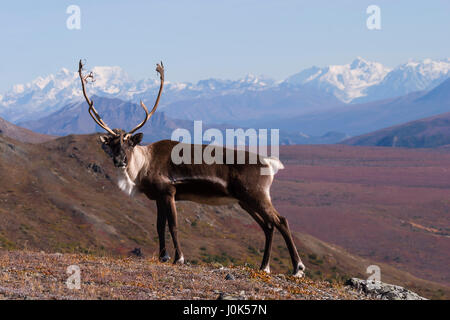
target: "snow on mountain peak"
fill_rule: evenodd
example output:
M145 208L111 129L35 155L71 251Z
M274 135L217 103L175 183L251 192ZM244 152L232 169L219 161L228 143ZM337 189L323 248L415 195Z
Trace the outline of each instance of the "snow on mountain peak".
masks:
M121 68L117 66L97 66L92 69L92 71L94 75L95 81L102 85L107 85L105 81L126 82L132 82L132 81L127 73Z
M166 81L164 98L161 102L161 110L169 103L182 100L244 93L248 91L258 91L282 85L297 87L300 86L309 87L330 93L344 102L355 102L370 101L403 95L413 91L427 90L439 84L450 76L450 58L440 60L424 59L420 61L411 60L393 69L384 66L380 63L366 60L359 56L348 64L319 67L313 66L289 77L285 80L276 82L268 77L250 74L236 80L227 80L211 78L199 81L195 84L187 82L183 83ZM7 92L0 96L0 116L10 121L16 122L36 119L47 115L70 103L83 100L78 73L62 67L57 73L37 78L25 84L16 84ZM151 78L135 81L119 66L97 66L92 68L95 82L89 83L87 88L89 95L112 97L127 100L153 100L159 87L159 78Z
M245 77L238 81L241 83L246 83L250 85L253 85L256 90L259 87L266 87L271 85L275 82L270 78L266 76L261 75L257 75L250 73L248 73Z
M198 81L196 85L192 86L191 88L196 90L208 92L222 92L219 94L223 94L225 92L230 93L234 93L239 92L243 90L261 90L273 85L274 85L275 81L274 80L264 76L258 76L250 73L242 78L235 80L228 80L218 79L212 78Z
M354 99L363 96L365 90L369 87L382 81L390 69L377 62L370 62L365 60L360 57L358 57L350 63L343 65L332 65L322 68L314 67L304 70L299 73L287 78L286 83L293 85L312 85L323 88L332 93L341 100L345 102L349 102Z
M13 92L18 94L23 93L25 89L23 84L17 84L13 86Z
M27 83L14 85L11 90L4 94L0 106L0 115L11 121L17 121L23 119L28 119L30 115L37 114L44 116L54 111L68 103L78 100L82 97L78 73L62 67L57 73L48 75L44 77L40 76ZM91 94L102 93L106 95L111 95L119 93L126 85L130 81L128 76L120 67L95 67L93 71L96 80L91 87L89 83L89 89ZM20 106L21 113L16 112L17 106Z
M98 91L103 91L103 92L111 95L118 94L122 92L127 90L135 84L135 83L123 69L117 66L97 66L92 69L95 81L92 86Z
M66 76L70 75L70 71L66 68L63 67L58 73L58 75L62 75Z
M14 122L23 121L45 116L69 103L82 100L82 95L78 73L62 67L57 73L37 78L25 84L16 84L7 92L3 95L0 101L0 116ZM96 66L91 69L96 80L87 84L87 91L90 96L96 95L100 96L113 97L126 100L153 100L159 86L159 79L144 79L137 81L133 80L123 69L117 66ZM263 77L250 74L243 78L236 80L223 80L215 79L201 80L195 85L188 83L181 83L166 81L164 98L161 105L164 109L164 103L172 102L180 99L193 98L203 95L219 95L232 92L236 93L245 90L259 90L273 84L273 80ZM21 113L14 112L19 106Z
M258 79L256 75L249 73L248 73L245 77L240 80L242 82L253 83L257 83L258 81Z
M350 69L356 69L366 67L370 62L367 61L360 57L357 57L350 65Z
M450 75L450 58L440 60L424 59L420 61L411 60L405 63L400 65L387 74L383 81L367 90L367 93L371 100L375 100L408 94L415 91L428 90L438 85L447 79Z
M400 70L404 70L408 69L420 74L426 77L433 79L440 77L449 73L450 69L450 59L434 60L428 58L421 61L410 61L405 64L399 66L398 69Z
M360 57L358 57L349 64L341 65L331 65L323 68L313 67L304 70L288 78L285 83L296 86L302 85L313 86L323 89L334 94L336 97L345 102L358 101L372 101L407 94L414 91L427 90L436 86L450 76L450 58L440 60L426 59L419 61L411 60L393 69L384 66L380 63L368 61Z

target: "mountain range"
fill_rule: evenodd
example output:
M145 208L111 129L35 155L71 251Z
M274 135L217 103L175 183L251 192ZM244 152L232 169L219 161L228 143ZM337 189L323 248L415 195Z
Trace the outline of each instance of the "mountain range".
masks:
M289 131L299 128L304 132L314 135L322 134L324 129L331 131L344 132L350 136L354 136L363 134L427 117L445 113L450 111L450 79L448 79L430 91L421 91L410 93L404 96L397 97L378 101L358 104L348 104L338 108L332 108L311 113L300 116L295 116L280 120L269 119L266 123L260 125L269 125L275 127L281 127Z
M286 84L293 86L301 86L305 85L309 87L318 88L331 93L344 102L350 102L355 99L365 96L365 92L369 87L377 85L382 81L391 70L390 68L384 66L380 63L374 62L370 62L358 57L352 63L343 65L332 65L321 68L314 66L291 76L285 80Z
M83 99L81 90L79 77L77 72L63 68L59 73L37 78L29 83L14 85L11 90L0 96L0 116L13 123L39 119L52 113L71 103L78 102ZM87 85L88 94L111 98L117 98L127 101L131 100L136 101L140 100L153 102L159 88L159 80L153 79L144 79L137 81L132 80L125 71L118 67L93 67L92 71L95 77L95 81ZM190 99L206 96L212 96L221 94L260 90L272 85L274 80L259 78L248 74L245 78L234 81L213 79L201 80L197 84L185 83L165 82L164 94L161 99L161 107L175 101Z
M96 125L87 112L87 105L85 101L74 102L47 116L37 120L20 123L24 128L18 127L0 118L0 130L2 123L7 123L12 126L26 130L32 133L36 132L46 137L57 136L62 136L72 134L85 134L95 132L105 132L100 127ZM130 130L143 120L146 115L140 105L115 98L109 98L94 96L92 99L98 112L111 128L121 128L125 130ZM155 113L148 123L140 131L144 133L144 142L149 143L164 139L170 139L174 130L180 128L187 129L193 137L194 131L194 121L176 119L168 116L163 110ZM335 143L349 137L344 134L337 132L328 132L322 135L315 136L311 136L299 133L292 133L284 130L280 130L280 145L301 144L312 144ZM219 129L225 138L227 128L233 128L233 125L219 124L214 124L214 128ZM204 131L213 126L204 123L202 126ZM34 141L21 140L28 142Z
M401 96L417 91L429 90L443 82L450 74L450 59L434 60L410 61L391 69L376 62L370 62L358 57L349 64L320 67L312 67L295 74L282 81L276 81L266 77L250 75L238 80L207 79L192 83L173 82L167 81L160 108L173 118L181 118L186 120L199 119L199 114L211 123L233 122L238 123L256 123L261 118L268 118L300 115L329 108L340 108L349 103L364 103ZM38 78L28 83L14 85L10 91L0 95L0 116L14 123L37 120L59 110L68 104L80 101L82 97L77 73L64 68L56 74ZM96 81L88 87L89 94L129 101L153 101L158 89L159 83L156 79L133 80L121 67L92 67Z

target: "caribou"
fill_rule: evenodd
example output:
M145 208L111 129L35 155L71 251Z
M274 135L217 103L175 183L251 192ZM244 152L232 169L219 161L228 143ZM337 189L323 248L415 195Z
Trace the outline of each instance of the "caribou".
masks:
M131 195L136 192L144 193L150 200L156 200L157 210L157 232L159 240L159 260L165 262L170 259L165 245L165 233L167 224L175 250L174 264L184 264L184 259L177 233L177 216L176 201L181 200L211 205L220 205L237 202L256 222L265 233L265 247L260 270L270 273L270 258L275 227L281 234L287 246L293 266L293 276L303 277L305 268L300 258L291 233L287 219L279 214L272 204L270 193L270 188L275 174L279 169L283 169L283 165L277 158L261 157L258 163L249 163L250 153L245 151L245 164L227 163L225 159L220 163L195 163L193 159L180 163L174 163L171 156L174 149L180 142L169 140L164 140L143 146L139 145L143 138L143 133L134 133L144 126L157 109L164 86L164 67L162 62L156 65L156 69L160 77L160 88L154 105L150 113L142 100L140 104L146 115L143 121L132 130L127 132L121 129L111 129L100 116L94 106L94 101L89 98L86 92L86 84L89 79L93 81L93 73L83 74L83 64L80 59L78 72L84 97L89 107L88 112L96 123L108 133L100 137L103 150L112 158L114 165L120 171L119 188ZM220 153L225 156L226 152L234 152L236 160L238 150L225 149ZM187 145L193 151L189 154L194 157L196 145ZM269 170L269 174L261 175L261 169ZM202 151L207 146L201 145Z

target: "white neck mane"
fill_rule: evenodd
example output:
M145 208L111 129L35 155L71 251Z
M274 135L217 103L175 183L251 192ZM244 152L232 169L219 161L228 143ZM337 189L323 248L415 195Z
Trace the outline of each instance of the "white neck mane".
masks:
M126 168L120 169L121 173L119 177L118 185L120 189L129 195L133 195L136 190L136 184L139 174L147 163L147 158L145 155L145 147L139 146L134 147L134 148Z

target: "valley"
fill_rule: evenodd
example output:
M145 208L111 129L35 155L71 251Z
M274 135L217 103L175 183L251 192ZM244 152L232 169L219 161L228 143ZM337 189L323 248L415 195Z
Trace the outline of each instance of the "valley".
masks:
M449 260L448 253L450 249L450 170L450 153L446 151L421 149L411 150L400 148L362 147L352 147L341 145L332 146L293 146L282 148L281 157L287 168L279 172L273 186L273 202L288 217L293 229L310 234L324 241L342 246L353 253L374 261L382 261L420 277L450 285Z

